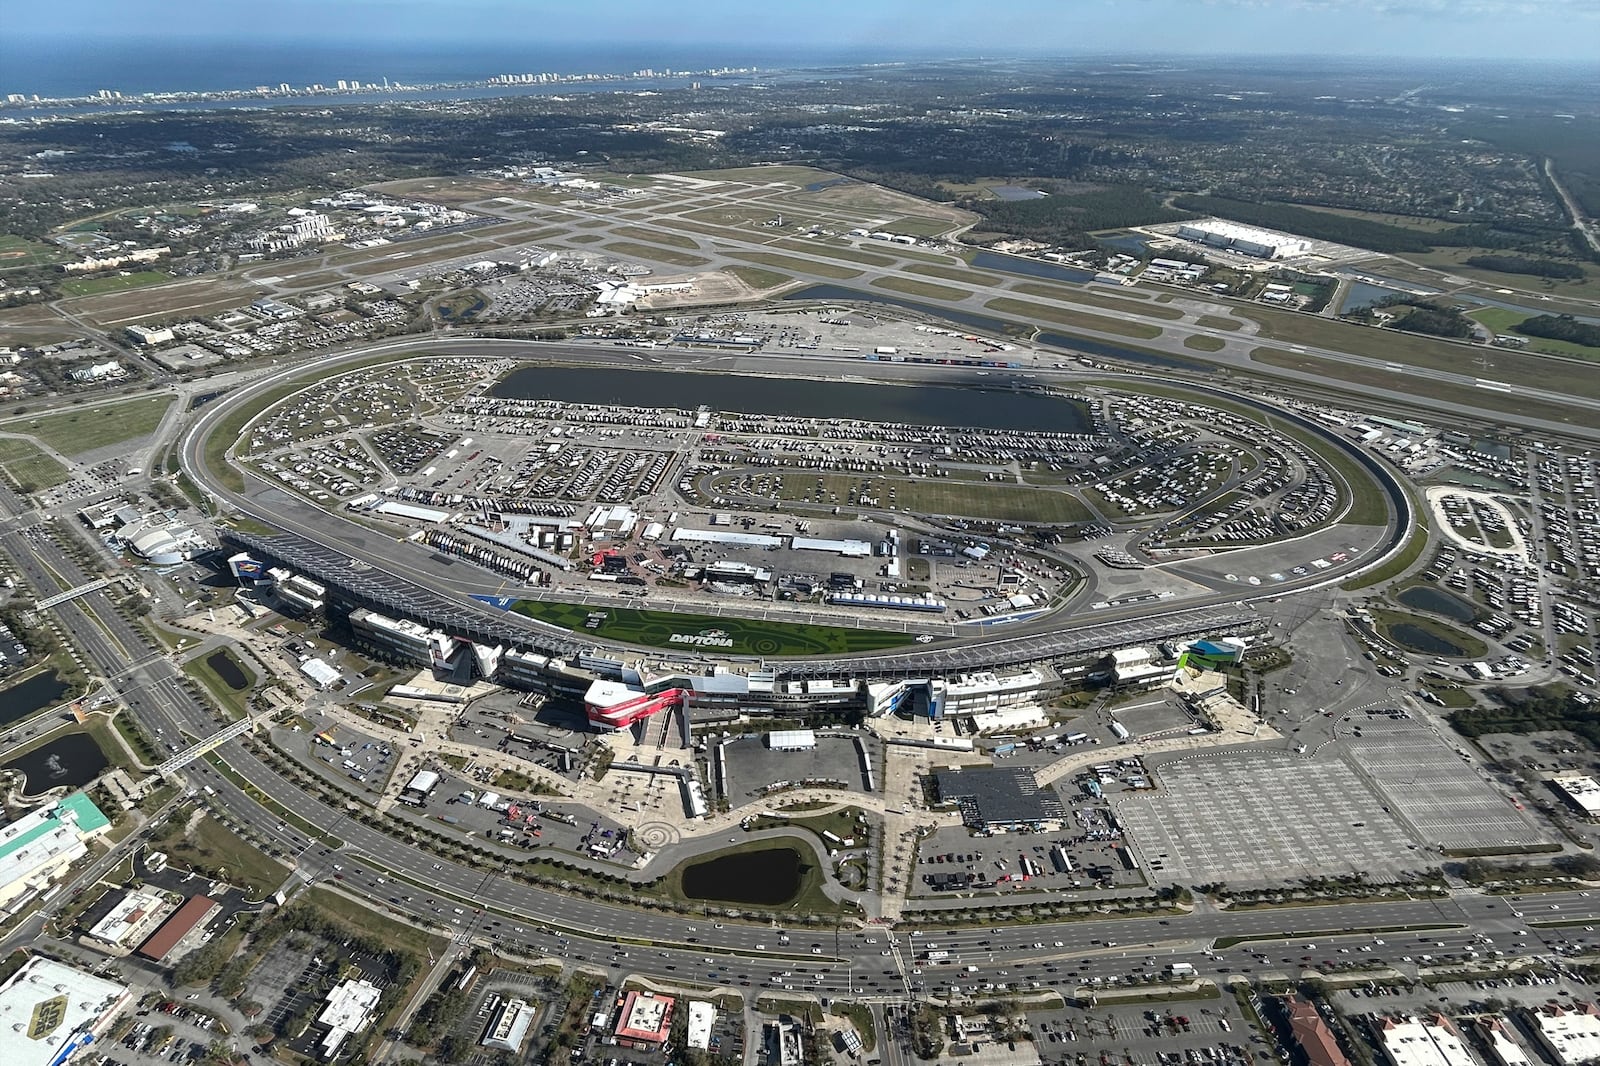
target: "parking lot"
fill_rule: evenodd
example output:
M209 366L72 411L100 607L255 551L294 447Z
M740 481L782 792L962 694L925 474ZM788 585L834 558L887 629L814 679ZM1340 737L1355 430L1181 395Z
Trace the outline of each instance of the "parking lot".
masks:
M1091 1008L1069 1007L1054 1011L1029 1011L1028 1023L1044 1064L1075 1063L1085 1054L1090 1062L1112 1061L1140 1066L1176 1066L1205 1063L1220 1066L1242 1066L1252 1060L1252 1046L1259 1039L1252 1026L1244 1020L1231 994L1214 999L1177 1000L1155 1004L1117 1005L1114 1000Z
M771 750L764 732L731 739L720 746L727 774L729 799L736 807L772 791L778 782L829 781L844 789L872 792L882 779L883 754L882 743L874 737L852 733L816 733L816 748L804 751Z
M1313 759L1274 752L1227 751L1191 756L1155 767L1159 791L1118 795L1114 808L1155 880L1192 884L1216 882L1281 882L1307 876L1360 872L1377 881L1423 864L1426 858L1362 777L1335 756Z
M1122 835L1111 830L1103 815L1108 809L1102 805L1085 805L1063 832L1047 834L1005 834L989 837L975 836L963 827L940 828L920 842L910 890L912 897L945 897L976 892L1095 892L1143 886L1146 878L1136 865L1130 868L1119 853Z
M1414 828L1420 840L1452 851L1532 845L1549 839L1529 817L1498 792L1473 765L1426 724L1398 711L1391 714L1378 712L1347 719L1346 725L1360 733L1349 741L1348 760L1368 774L1391 808Z

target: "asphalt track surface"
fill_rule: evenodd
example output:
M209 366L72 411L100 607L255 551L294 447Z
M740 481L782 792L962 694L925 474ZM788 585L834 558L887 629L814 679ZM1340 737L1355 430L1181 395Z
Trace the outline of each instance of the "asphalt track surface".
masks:
M639 365L638 349L612 349L518 341L442 339L385 344L263 377L210 404L182 438L181 463L189 477L236 512L290 535L282 538L244 536L236 539L335 586L366 590L372 603L472 635L568 653L579 647L631 648L600 639L578 640L566 632L486 606L470 597L517 595L504 581L470 567L443 566L425 553L396 548L396 539L255 480L257 491L236 492L220 482L207 463L205 446L218 425L236 409L287 381L315 379L383 353L455 354L608 365ZM1018 665L1124 643L1173 638L1249 625L1252 604L1333 585L1379 565L1401 548L1416 517L1411 498L1399 480L1381 461L1294 412L1219 389L1183 384L1199 403L1219 398L1273 416L1340 449L1366 472L1388 499L1389 520L1380 546L1345 565L1246 595L1228 589L1178 601L1160 600L1076 616L1060 612L1008 626L1004 638L980 631L971 638L913 650L806 659L783 659L785 673L795 677L869 673L889 677ZM1151 380L1142 376L1095 373L1093 380L1126 381L1131 388ZM814 375L819 360L812 358L789 368ZM1038 371L1066 385L1081 375ZM846 364L855 372L868 365L856 360ZM652 354L651 367L661 369L660 353ZM426 602L434 609L426 614L415 605ZM670 604L652 602L652 609L672 609ZM773 359L773 370L783 370L783 359ZM904 374L908 364L887 364ZM922 380L939 381L933 369Z

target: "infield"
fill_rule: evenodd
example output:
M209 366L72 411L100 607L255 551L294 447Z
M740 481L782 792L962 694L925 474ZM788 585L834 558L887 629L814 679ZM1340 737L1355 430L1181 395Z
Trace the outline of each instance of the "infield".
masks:
M897 647L912 642L911 634L851 628L612 607L597 608L585 605L541 600L520 600L511 609L516 613L571 630L632 644L681 650L696 646L672 637L696 637L718 631L733 643L717 649L729 654L798 656L854 653ZM605 619L594 631L585 627L590 614L605 614Z

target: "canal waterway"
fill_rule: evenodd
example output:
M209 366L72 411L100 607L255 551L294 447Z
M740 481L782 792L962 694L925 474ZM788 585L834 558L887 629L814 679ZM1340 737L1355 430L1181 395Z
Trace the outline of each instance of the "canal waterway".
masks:
M692 411L704 404L715 410L748 414L888 422L933 426L959 426L985 429L1085 433L1091 426L1082 407L1071 401L1036 393L970 386L957 387L920 383L915 387L855 382L627 369L529 366L513 371L490 390L498 398L537 399L646 408L675 408Z
M97 778L109 764L106 756L97 743L87 732L75 732L64 735L48 744L4 764L0 769L14 770L24 774L26 781L22 791L26 794L35 795L60 786L80 787Z
M774 848L725 855L686 867L682 876L682 888L685 895L694 900L729 902L760 906L778 906L791 902L800 891L802 868L800 852L788 847Z

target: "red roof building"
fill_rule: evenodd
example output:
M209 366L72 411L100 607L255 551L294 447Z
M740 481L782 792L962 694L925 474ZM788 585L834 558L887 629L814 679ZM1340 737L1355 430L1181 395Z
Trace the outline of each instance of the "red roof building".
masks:
M675 1001L674 997L659 995L651 992L629 991L626 996L618 1016L615 1035L620 1044L643 1049L653 1048L665 1043L670 1032L672 1011Z
M197 895L186 901L138 950L138 954L159 962L164 960L180 942L192 932L206 924L220 907L218 902L204 895Z
M1283 1001L1292 1033L1308 1059L1310 1066L1351 1066L1350 1062L1339 1047L1337 1040L1313 1004L1298 996L1285 996Z

